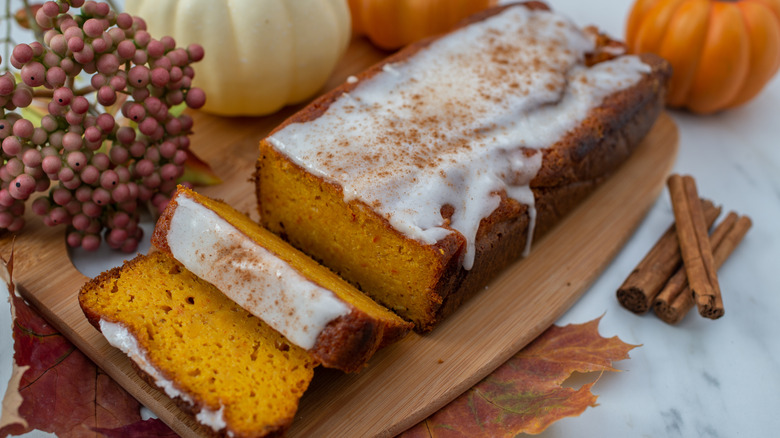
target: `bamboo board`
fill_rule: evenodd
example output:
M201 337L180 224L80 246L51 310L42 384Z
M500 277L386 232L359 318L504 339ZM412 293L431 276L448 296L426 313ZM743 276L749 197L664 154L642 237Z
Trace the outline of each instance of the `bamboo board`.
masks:
M531 256L514 264L432 333L424 336L414 334L378 353L363 372L349 375L329 370L318 370L311 386L303 398L289 437L393 436L420 421L472 386L546 329L572 305L605 268L638 225L662 189L677 152L678 134L674 122L664 113L632 158L608 181L534 247ZM23 296L40 310L46 318L119 383L182 436L203 436L208 434L161 392L143 382L133 371L126 356L108 345L101 335L87 323L77 304L76 294L87 278L77 271L69 261L62 228L47 228L29 213L27 229L16 237L14 277ZM266 118L221 118L195 112L195 131L192 148L211 165L225 183L199 191L221 198L256 218L253 186L249 180L256 159L258 140L298 108L289 108ZM385 56L362 41L355 40L325 89L329 88ZM10 254L12 237L5 234L0 241L0 252L6 257Z

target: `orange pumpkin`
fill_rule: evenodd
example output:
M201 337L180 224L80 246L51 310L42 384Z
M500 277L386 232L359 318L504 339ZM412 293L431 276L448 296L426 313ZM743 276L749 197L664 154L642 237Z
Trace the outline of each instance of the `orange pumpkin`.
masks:
M376 45L384 49L396 49L425 37L444 32L450 29L462 19L497 2L494 0L349 0L349 5L352 15L353 31L358 35L365 35Z
M696 113L709 113L743 104L756 96L780 67L780 0L744 0L728 1L706 0L637 0L629 16L626 39L630 50L635 53L652 52L666 58L674 68L666 103L673 107L685 107Z

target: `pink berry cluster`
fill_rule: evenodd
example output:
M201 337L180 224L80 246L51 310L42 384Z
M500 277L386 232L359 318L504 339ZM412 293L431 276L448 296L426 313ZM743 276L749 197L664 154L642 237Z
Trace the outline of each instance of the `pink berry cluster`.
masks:
M187 114L173 115L170 108L183 103L192 108L200 108L206 101L202 90L190 86L194 73L190 64L203 58L203 48L198 45L178 49L172 37L154 39L147 31L143 20L125 13L116 13L105 3L80 0L46 1L36 13L35 20L44 32L43 42L16 45L10 63L20 71L21 83L9 72L0 77L0 133L2 164L0 168L0 228L18 232L24 225L25 202L36 192L49 192L32 201L32 209L49 226L64 224L68 227L67 244L95 251L103 238L110 247L127 252L135 251L142 233L138 223L140 210L144 205L159 211L165 207L183 171L193 121ZM48 100L47 113L37 127L13 110L31 106L34 98Z

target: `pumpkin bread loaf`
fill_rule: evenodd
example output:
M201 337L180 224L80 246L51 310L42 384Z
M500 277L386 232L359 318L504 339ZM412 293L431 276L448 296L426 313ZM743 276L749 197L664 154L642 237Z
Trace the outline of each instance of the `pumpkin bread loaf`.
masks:
M671 72L666 62L652 55L624 56L622 45L590 29L583 31L539 2L498 7L479 13L450 34L413 44L318 99L283 123L261 142L255 179L261 224L332 269L376 300L415 324L417 331L427 331L488 283L497 273L529 251L532 241L553 226L623 162L651 128L663 106L665 85Z
M279 333L241 308L208 283L198 278L165 253L156 252L147 256L141 255L119 267L106 272L85 284L79 293L79 302L88 320L105 335L110 344L127 353L146 380L160 388L186 411L192 413L198 422L213 429L216 435L236 437L280 436L292 423L300 398L310 383L316 362L306 351L293 345Z
M291 342L306 350L324 366L350 372L360 370L378 349L398 340L410 331L412 325L376 303L336 275L238 211L223 202L212 199L180 186L159 219L152 237L153 246L175 258L189 270L215 286L228 297L284 335Z

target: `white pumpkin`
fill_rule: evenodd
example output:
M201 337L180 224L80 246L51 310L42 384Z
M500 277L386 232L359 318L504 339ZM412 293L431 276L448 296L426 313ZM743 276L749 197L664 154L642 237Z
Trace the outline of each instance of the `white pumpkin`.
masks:
M202 110L223 115L262 115L275 112L285 105L301 102L318 92L328 78L347 47L351 34L350 14L346 0L126 0L125 5L127 12L145 19L151 36L158 39L168 34L175 39L179 48L194 43L201 44L205 50L205 58L193 66L196 72L193 84L206 92L207 101Z

